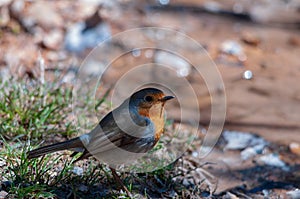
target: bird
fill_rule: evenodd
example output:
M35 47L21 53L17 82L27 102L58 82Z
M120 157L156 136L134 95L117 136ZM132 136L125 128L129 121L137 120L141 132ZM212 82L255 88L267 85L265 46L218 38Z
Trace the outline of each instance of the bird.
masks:
M75 162L92 156L96 156L99 159L108 162L114 178L124 191L130 196L130 193L117 174L115 169L115 165L123 164L146 153L154 147L164 132L165 116L164 106L167 101L173 99L174 96L164 94L164 92L159 89L151 87L147 87L136 92L126 99L123 103L103 117L95 128L88 133L72 139L35 149L28 152L28 158L30 159L39 157L51 153L63 150L70 150L75 152L70 156L74 156L78 153L82 153L80 157L75 160Z

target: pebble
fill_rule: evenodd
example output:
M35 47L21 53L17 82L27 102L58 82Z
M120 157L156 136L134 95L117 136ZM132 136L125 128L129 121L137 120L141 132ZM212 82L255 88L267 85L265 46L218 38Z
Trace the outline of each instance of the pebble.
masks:
M8 194L6 191L0 191L0 199L5 199Z
M268 143L262 138L256 135L250 133L235 131L230 131L226 130L222 134L227 143L225 147L225 149L235 150L239 150L244 149L248 147L253 147L259 145L266 146Z
M297 189L293 190L286 192L287 198L290 199L299 199L300 197L300 189Z
M295 142L292 142L289 146L291 152L299 156L300 156L300 144Z
M193 151L192 154L193 157L198 157L198 155L199 155L197 151Z
M261 39L252 33L246 32L242 34L241 40L246 44L253 46L257 46L261 43Z
M250 80L253 78L253 74L251 70L246 70L243 74L243 79Z
M30 6L28 11L23 18L27 21L32 21L33 23L38 25L46 29L50 30L51 28L58 27L63 27L64 23L62 16L58 14L57 9L54 5L53 3L46 1L33 1L33 2L32 6Z
M42 45L51 50L58 50L60 48L63 41L63 32L61 30L57 29L55 30L53 30L45 35L42 43L44 44Z
M251 158L259 154L262 154L264 147L265 149L266 144L259 144L253 147L249 147L245 149L242 151L241 152L241 156L242 160L246 160Z
M270 190L264 189L263 188L262 192L265 198L271 197L270 196Z
M230 192L227 192L225 196L225 198L230 199L239 199L239 197L234 194Z
M278 167L286 171L290 170L289 169L289 168L284 161L282 161L278 155L271 153L273 154L269 154L259 157L258 162L263 163L265 165L271 166Z
M6 165L6 161L0 160L0 167L1 167Z
M239 56L243 54L244 54L242 46L236 41L231 40L228 40L224 41L221 45L221 51L228 54Z
M94 28L83 31L85 28L85 23L80 22L72 26L68 29L66 34L64 43L65 47L68 51L73 52L79 53L84 51L85 49L94 47L98 45L101 42L107 39L111 36L110 27L107 23L104 22L99 24L95 27Z
M159 2L161 5L165 5L169 4L169 0L159 0Z
M300 46L300 38L295 36L291 36L288 40L288 42L291 46L298 47Z
M192 179L188 179L184 178L182 184L186 187L188 187L194 184Z
M12 2L11 7L11 12L15 15L17 15L21 13L25 6L25 2L21 0L16 0Z
M79 175L79 176L83 174L83 168L76 166L75 166L72 171L74 174Z

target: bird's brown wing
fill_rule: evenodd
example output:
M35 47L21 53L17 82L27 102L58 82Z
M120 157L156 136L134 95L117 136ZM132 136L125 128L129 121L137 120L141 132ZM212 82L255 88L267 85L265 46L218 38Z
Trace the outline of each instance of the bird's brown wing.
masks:
M135 125L131 125L125 126L127 134L118 126L126 123L128 119L128 115L123 115L125 114L121 112L114 113L110 112L100 121L99 125L88 134L81 136L81 139L85 145L88 151L92 154L97 154L101 153L118 148L132 152L138 153L142 153L146 152L151 149L154 145L155 141L154 134L154 129L153 125L149 119L145 118L134 119ZM115 122L117 118L121 118L119 122ZM124 121L120 121L123 119L124 117Z

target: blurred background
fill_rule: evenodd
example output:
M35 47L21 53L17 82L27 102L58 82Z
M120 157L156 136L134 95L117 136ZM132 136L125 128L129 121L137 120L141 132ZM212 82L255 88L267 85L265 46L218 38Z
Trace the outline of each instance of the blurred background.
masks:
M264 165L268 162L279 161L272 166L285 168L289 165L299 168L300 158L300 89L299 85L300 71L300 0L294 0L142 0L138 1L128 0L115 0L111 1L97 0L61 1L0 0L0 79L5 80L12 78L43 79L50 82L58 71L63 75L62 81L67 84L72 82L82 61L97 44L118 33L132 28L145 27L161 27L170 28L184 33L200 43L208 53L212 60L216 63L224 82L227 100L227 114L224 128L226 132L213 153L207 157L207 161L219 162L217 166L209 171L220 177L219 193L249 181L254 185L261 174L254 180L250 172L256 172L255 168L257 161ZM199 99L201 114L200 124L205 127L210 123L210 97L202 81L185 71L184 73L200 94ZM264 159L246 161L239 154L247 148L256 156L257 137L267 143L271 143L269 149L260 153L269 155ZM120 71L136 61L128 57L126 62L115 63L119 69L113 71L106 81L107 85L114 83ZM293 186L299 185L299 171L291 170L283 181ZM278 174L267 180L275 181L286 175L279 169ZM247 143L241 147L229 143L237 138L238 144L242 139ZM93 65L87 73L91 75L100 69L98 65ZM161 55L166 62L173 59L167 56ZM131 57L138 57L140 52L134 52ZM246 176L241 177L241 170ZM234 172L229 175L228 170Z

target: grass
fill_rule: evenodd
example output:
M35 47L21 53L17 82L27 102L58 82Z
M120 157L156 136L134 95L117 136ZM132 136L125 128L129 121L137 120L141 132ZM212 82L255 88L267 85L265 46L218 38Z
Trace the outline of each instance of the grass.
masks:
M0 115L1 119L0 124L0 132L3 137L8 140L18 139L36 141L46 138L45 136L56 134L60 134L66 137L70 137L77 130L68 119L69 116L72 111L70 104L72 95L72 91L71 88L61 87L56 84L42 84L36 81L30 82L20 82L11 80L2 84L0 88Z
M76 158L69 158L65 155L47 155L41 158L33 159L27 159L27 152L33 148L21 142L11 143L4 142L4 147L0 153L0 160L6 164L1 168L2 172L2 183L6 181L8 185L5 188L11 198L57 198L58 193L65 195L65 193L61 193L63 189L67 186L69 191L74 194L79 193L78 187L83 185L86 186L93 186L97 181L101 181L104 169L103 167L98 167L97 161L90 161L82 175L79 175L74 172L75 165L73 163Z
M51 139L55 136L69 138L77 134L77 129L69 119L72 112L71 102L72 94L72 88L62 86L57 83L48 83L42 84L37 81L26 81L12 79L1 84L0 89L0 132L3 143L3 147L0 152L0 159L5 165L0 168L3 175L0 179L3 183L5 181L10 185L5 187L5 190L9 192L9 197L14 198L55 198L55 194L58 185L63 185L64 182L71 185L75 175L71 172L74 166L72 163L74 159L58 156L48 155L38 159L27 160L27 152L43 140ZM79 182L89 182L86 184L94 184L99 176L96 172L95 164L91 164L81 179L75 179ZM100 99L102 104L104 99Z
M72 107L70 106L72 95L72 88L55 83L48 83L42 84L37 81L12 80L12 79L0 85L0 132L3 145L0 149L0 171L2 174L0 177L0 190L6 191L8 194L7 198L127 198L126 194L119 190L107 166L98 162L92 158L72 164L77 157L70 158L68 152L61 152L30 160L27 157L27 152L32 149L38 147L42 139L46 142L52 142L55 136L61 139L66 139L77 135L77 128L71 121ZM174 169L176 165L172 164L159 170L144 174L128 174L122 173L121 177L127 187L135 196L140 198L153 197L160 197L164 194L168 194L175 190L179 193L188 191L180 183L175 184L174 178L179 175ZM99 108L105 101L107 94L106 92L102 98L94 104ZM91 100L87 98L86 103L81 107L94 107L90 104ZM83 173L75 173L76 168L82 169ZM157 150L162 147L161 142L153 151Z

